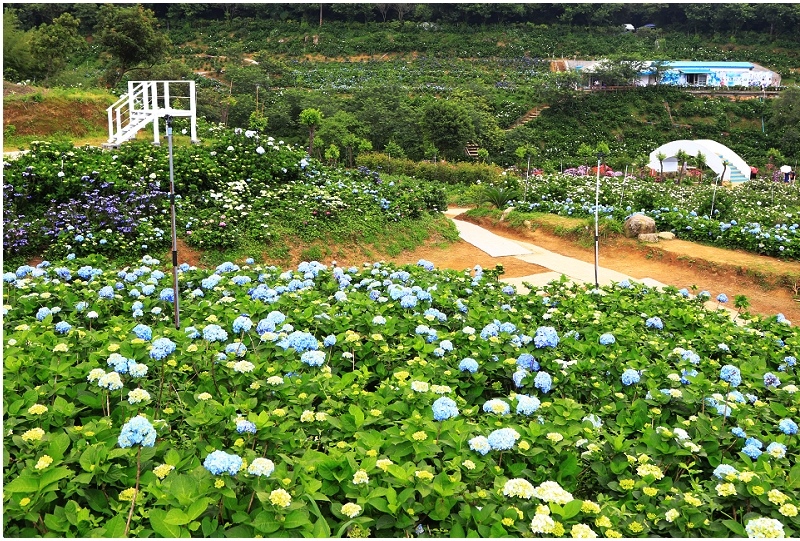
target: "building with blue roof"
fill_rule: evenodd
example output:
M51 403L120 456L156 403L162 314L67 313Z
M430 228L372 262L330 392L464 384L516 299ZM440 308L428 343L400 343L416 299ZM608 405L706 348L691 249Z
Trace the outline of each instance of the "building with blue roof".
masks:
M781 83L781 78L779 74L755 63L747 62L703 61L661 61L660 80L657 80L658 75L654 69L655 61L642 62L643 66L635 83L638 87L659 84L692 87L778 87ZM569 69L588 74L592 85L591 75L603 61L565 60L564 65Z

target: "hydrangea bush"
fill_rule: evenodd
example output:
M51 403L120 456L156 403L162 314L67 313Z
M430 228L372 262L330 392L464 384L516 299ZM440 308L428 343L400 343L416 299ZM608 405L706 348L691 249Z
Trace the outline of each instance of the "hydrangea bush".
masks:
M290 270L232 261L208 271L180 265L180 329L173 324L168 267L148 256L127 269L114 269L98 257L49 262L5 272L3 293L4 415L3 532L9 536L296 536L443 536L668 537L793 536L800 530L800 467L798 460L797 357L800 335L785 317L754 318L741 327L670 286L661 294L635 282L596 288L556 282L522 296L497 281L497 271L438 271L429 260L402 267L379 263L347 268L307 261Z

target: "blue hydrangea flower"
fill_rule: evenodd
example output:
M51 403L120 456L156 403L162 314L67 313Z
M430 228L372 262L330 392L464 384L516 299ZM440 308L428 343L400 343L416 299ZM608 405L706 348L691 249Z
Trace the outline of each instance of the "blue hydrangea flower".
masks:
M689 295L688 289L685 288L679 289L678 293L683 297L688 299Z
M377 325L385 325L386 321L385 317L378 315L372 318L372 324Z
M251 282L252 280L249 276L243 275L238 275L231 278L231 280L235 285L242 286L247 284Z
M150 353L150 357L157 360L162 360L176 350L176 344L167 338L160 338L153 341Z
M499 415L506 415L510 414L510 407L505 401L498 399L490 399L484 403L482 408L484 412L491 413Z
M516 396L517 402L516 413L528 416L538 410L541 404L540 400L536 397L532 397L527 395L520 394Z
M477 436L469 440L469 445L470 449L479 453L482 455L486 455L492 448L488 440L485 436Z
M151 284L146 284L142 286L141 290L143 295L148 296L149 296L153 294L155 290L155 286Z
M226 472L232 475L236 475L241 468L242 464L242 459L238 455L225 453L224 451L215 450L205 458L203 465L208 471L214 475L219 475Z
M526 370L535 371L539 370L540 366L534 356L529 353L521 353L517 359L517 366Z
M210 290L217 286L222 279L220 275L216 274L212 274L207 277L201 281L201 287L206 290Z
M234 343L227 344L225 348L225 354L233 354L237 356L237 357L241 357L245 355L247 351L247 348L244 343L240 342L232 342Z
M784 359L784 363L786 363L786 365L790 367L794 367L797 363L797 359L793 356L786 356Z
M145 364L141 363L137 363L134 361L130 361L128 364L128 371L130 376L134 378L140 378L146 376L148 368Z
M234 320L232 325L232 329L235 334L239 334L243 332L248 332L251 328L253 324L252 320L248 316L244 314L239 316Z
M441 421L456 417L459 413L456 402L450 398L446 397L440 397L434 402L432 407L433 411L434 420Z
M755 461L762 453L762 451L756 447L751 445L746 445L742 450L742 452Z
M123 425L118 440L119 447L128 448L134 445L140 445L144 447L153 447L156 439L156 431L150 422L142 416L138 416L133 418Z
M334 335L329 335L324 338L323 345L325 347L331 347L336 344L337 340L336 336Z
M159 296L160 300L170 302L174 302L175 296L173 288L165 288L160 292Z
M621 380L624 385L629 386L638 383L640 380L640 374L638 371L631 369L626 369L621 376Z
M103 299L113 299L114 297L114 290L112 286L103 286L98 292L98 296Z
M289 335L277 342L278 346L285 350L289 349L293 349L298 352L317 350L319 346L318 340L310 333L298 331L292 331Z
M784 458L786 455L787 447L783 444L776 442L771 442L766 449L766 453L775 458Z
M214 324L210 324L203 328L203 338L209 342L213 342L217 341L222 342L226 341L228 338L227 332L218 325Z
M301 361L306 364L310 366L322 366L325 361L325 352L316 350L311 351L305 351L301 356Z
M731 433L736 436L740 438L745 438L747 437L745 432L742 428L737 426L731 429Z
M453 349L453 345L451 341L449 340L442 340L439 345L442 349L448 352L452 351Z
M148 325L142 324L137 324L132 330L133 334L134 334L139 338L147 341L151 340L152 336L152 329Z
M646 328L653 328L659 330L663 329L663 321L657 316L646 319Z
M729 476L738 476L738 471L734 467L727 464L719 464L713 472L714 476L720 479L725 479Z
M428 261L424 259L420 259L417 264L419 266L423 267L425 270L430 271L434 270L435 266L433 263Z
M728 302L728 298L726 294L722 293L720 293L716 298L718 302L722 303L726 303Z
M495 430L488 436L487 440L492 450L507 450L512 449L517 440L520 438L520 434L512 428L504 428Z
M731 365L724 365L720 371L720 379L729 383L731 386L736 387L741 384L741 374L738 368Z
M416 296L412 295L404 295L400 300L400 306L403 308L412 308L416 306L418 300Z
M778 427L780 431L787 435L794 435L798 433L798 426L793 420L786 418L783 419L778 422Z
M67 334L73 326L68 323L69 322L60 321L62 322L58 322L55 326L55 331L59 333L60 334Z
M514 333L517 329L516 325L510 322L504 322L499 325L499 331L501 332L510 333L508 334Z
M763 377L763 382L766 387L771 387L776 388L780 386L781 384L780 380L777 376L770 372L767 372Z
M613 344L617 341L612 333L605 333L600 336L599 341L600 345L609 345Z
M468 357L461 360L458 367L460 371L465 372L476 373L480 365L473 359Z
M195 339L199 337L200 335L199 331L193 326L189 326L191 327L186 328L184 332L190 338Z
M539 389L544 393L548 393L551 389L552 383L552 378L547 372L539 371L534 379L534 386Z
M8 283L12 283L16 281L17 278L15 274L11 272L7 272L3 274L3 278L4 282ZM60 276L61 276L58 271L61 269L56 269L56 273ZM67 269L62 269L65 270ZM68 270L67 273L69 272ZM69 278L64 278L67 279Z
M251 434L255 434L257 430L255 424L247 420L240 419L236 421L236 431L240 434L248 433Z
M506 294L507 295L513 295L515 294L515 290L513 286L511 285L507 285L502 288L502 293Z
M549 347L553 348L557 347L559 340L557 332L553 327L545 326L537 328L534 338L534 343L537 348Z
M529 375L528 371L522 368L518 368L512 375L512 379L515 385L515 387L519 388L523 386L523 381L525 377Z
M602 421L597 415L593 414L589 414L583 418L582 421L586 421L590 422L593 426L594 428L598 428L602 427Z
M490 337L494 337L498 336L499 332L499 326L493 323L490 323L483 328L480 334L480 338L487 341Z
M114 371L120 374L124 374L128 373L131 364L136 364L134 360L126 358L121 355L117 353L112 353L109 357L107 361L107 366L113 367Z

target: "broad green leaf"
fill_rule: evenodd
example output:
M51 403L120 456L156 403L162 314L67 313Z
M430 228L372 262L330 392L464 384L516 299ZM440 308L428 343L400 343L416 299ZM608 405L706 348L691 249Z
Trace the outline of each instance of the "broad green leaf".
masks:
M167 513L166 517L164 518L164 522L171 525L179 525L177 526L188 524L191 520L189 516L185 512L180 509L176 508L171 508Z
M104 537L109 538L121 538L125 536L126 516L119 514L105 522L105 532Z
M193 480L186 475L178 475L173 477L171 484L169 488L169 493L177 500L180 505L185 507L190 505L197 497L197 488Z
M35 478L27 471L23 471L21 475L2 487L4 492L13 493L15 492L20 493L33 494L37 492L39 487L39 480Z
M308 514L304 509L299 509L291 512L286 516L283 525L284 528L289 529L297 528L309 522L308 518Z
M39 492L47 492L56 490L58 481L69 476L74 472L65 467L58 467L60 468L48 469L43 472L39 480Z
M177 525L166 523L167 512L161 509L151 509L149 515L150 524L155 532L165 537L172 538L181 537L182 529Z
M356 429L360 428L363 425L365 418L363 411L357 406L355 404L351 404L348 410L353 416Z

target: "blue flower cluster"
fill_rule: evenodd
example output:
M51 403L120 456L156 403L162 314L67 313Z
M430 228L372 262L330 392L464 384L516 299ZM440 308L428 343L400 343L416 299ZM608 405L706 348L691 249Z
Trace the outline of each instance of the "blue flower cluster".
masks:
M494 431L488 436L487 440L492 450L507 450L512 449L515 443L520 437L519 433L512 428L502 428Z
M781 385L780 379L774 373L768 372L763 376L763 380L765 387L771 388L769 387L776 388Z
M621 376L621 380L624 385L629 386L638 383L640 380L640 374L638 371L631 369L626 369Z
M731 386L736 387L740 385L742 381L741 374L739 369L731 365L726 365L721 368L720 373L720 379L729 383Z
M450 398L446 397L440 397L434 402L432 407L434 420L441 421L456 417L459 413L456 402Z
M174 302L175 298L175 294L173 288L165 288L160 292L159 296L160 300L170 302Z
M170 354L174 352L176 348L176 344L167 338L160 338L153 341L150 353L150 357L157 360L162 360Z
M214 324L210 324L203 328L203 339L209 342L215 342L217 341L222 342L227 341L228 337L227 332L218 325Z
M646 328L653 328L659 330L663 330L663 321L657 316L646 319Z
M716 298L718 302L722 303L726 303L728 302L728 298L726 294L722 293L720 293Z
M319 346L318 340L310 333L298 331L293 331L287 336L277 342L278 346L285 350L289 349L293 349L298 352L317 350Z
M461 360L458 367L460 371L465 372L476 373L480 365L473 359L468 357Z
M124 374L128 373L131 367L137 365L136 361L132 359L129 359L117 353L112 353L109 357L107 361L107 366L113 367L114 371L120 374Z
M133 334L134 334L139 338L143 340L148 341L152 339L152 329L148 325L142 324L137 324L132 330Z
M488 440L485 436L477 436L469 440L470 449L480 453L482 455L486 455L492 448Z
M237 433L242 434L246 433L251 434L255 434L257 430L255 424L250 421L242 419L236 420L236 429Z
M240 342L232 342L234 343L227 344L225 348L225 354L233 354L238 357L242 357L247 353L247 348L244 343Z
M779 421L778 426L780 431L787 435L794 435L798 433L798 426L792 419L784 418Z
M214 475L219 475L226 472L232 475L236 475L242 467L242 458L237 455L225 453L224 451L215 450L205 458L203 465L208 471Z
M548 393L551 389L552 385L552 378L547 372L539 371L534 379L534 386L539 389L544 393Z
M301 356L301 361L306 364L310 366L322 366L325 361L325 352L317 350L313 350L311 351L305 351Z
M98 292L98 296L103 299L113 299L114 297L114 289L110 286L103 286Z
M516 409L516 413L521 414L528 416L532 414L539 409L541 403L539 399L535 397L533 397L526 395L520 394L516 397L518 402Z
M725 479L730 475L734 476L738 476L738 471L734 467L727 464L719 464L713 472L714 476L720 479Z
M233 320L232 329L234 334L239 334L243 332L248 332L251 328L253 324L252 320L244 313Z
M156 439L156 431L150 422L142 416L138 416L133 418L123 425L121 432L118 438L118 445L123 448L128 448L134 445L140 445L144 447L153 447Z
M498 399L490 399L484 403L482 408L484 412L489 413L493 413L499 415L506 415L510 414L510 407L505 401Z
M534 338L534 343L537 348L549 347L553 348L557 347L559 340L557 332L553 327L544 326L537 328Z
M426 270L429 271L433 271L435 267L435 265L431 262L424 259L420 259L417 263L417 265L422 267Z
M538 371L540 369L540 365L533 355L529 353L523 353L518 356L516 365L526 370L534 371Z
M603 333L599 338L599 343L602 345L609 345L613 344L617 341L612 333Z
M66 334L71 330L72 326L72 325L67 322L63 321L56 323L55 327L55 331L59 333L60 334Z
M272 311L267 316L267 317L260 320L256 327L256 332L260 335L266 332L275 332L278 325L281 325L286 320L286 316L281 311Z

